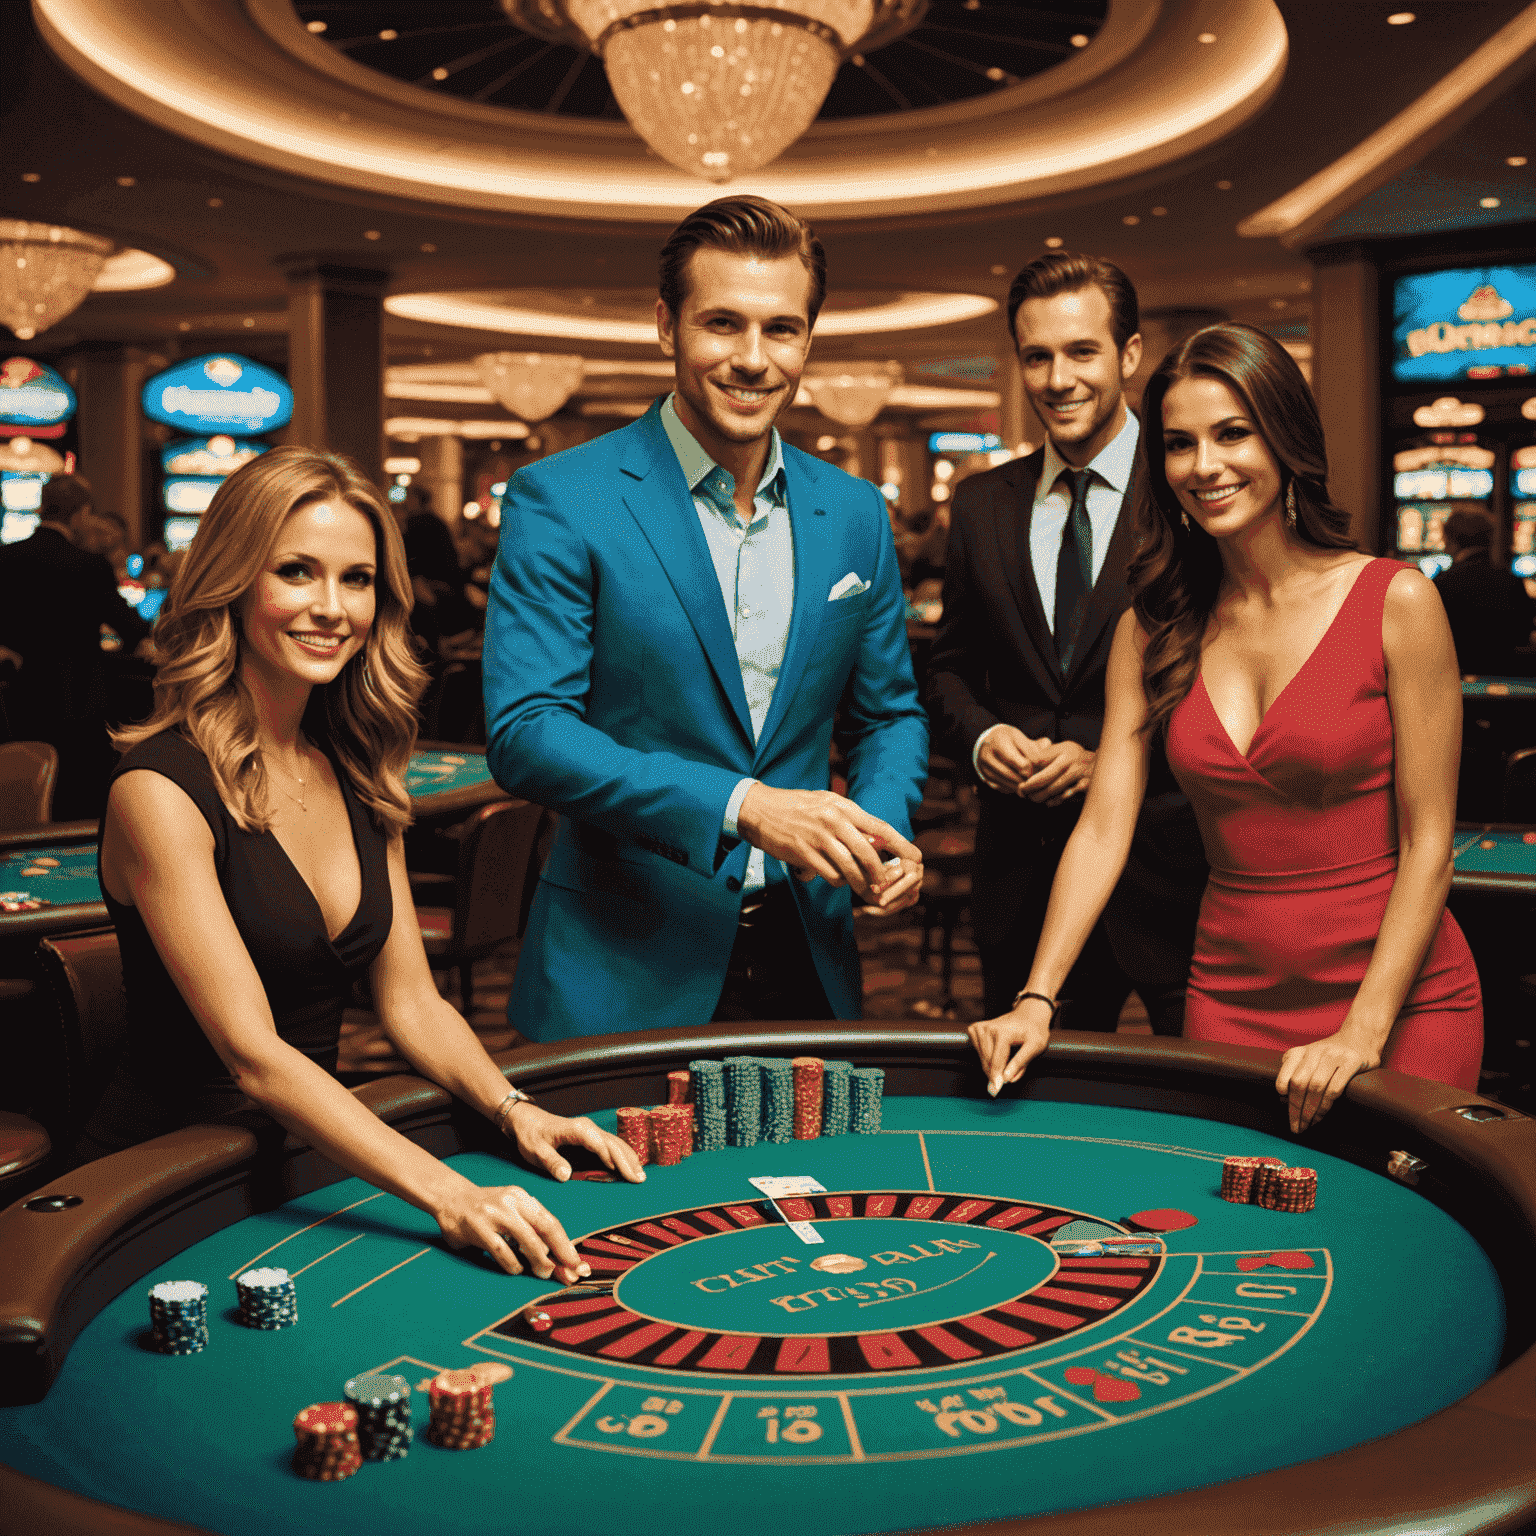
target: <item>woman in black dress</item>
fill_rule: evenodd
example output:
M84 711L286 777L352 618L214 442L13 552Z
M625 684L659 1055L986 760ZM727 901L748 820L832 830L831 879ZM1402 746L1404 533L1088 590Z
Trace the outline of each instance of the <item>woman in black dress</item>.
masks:
M632 1150L588 1120L556 1118L517 1094L432 979L415 919L400 836L412 813L404 784L423 674L409 647L410 585L398 528L376 489L348 460L309 449L278 448L251 462L220 487L172 587L155 636L160 659L154 715L116 739L127 751L114 776L101 840L100 881L120 939L131 1026L124 1060L76 1153L84 1161L251 1102L351 1172L433 1215L451 1245L484 1248L507 1270L574 1282L586 1270L555 1217L522 1187L480 1188L381 1122L334 1077L341 1013L354 981L366 974L386 1032L416 1070L492 1118L529 1160L559 1180L570 1176L560 1145L584 1145L631 1182L645 1177Z

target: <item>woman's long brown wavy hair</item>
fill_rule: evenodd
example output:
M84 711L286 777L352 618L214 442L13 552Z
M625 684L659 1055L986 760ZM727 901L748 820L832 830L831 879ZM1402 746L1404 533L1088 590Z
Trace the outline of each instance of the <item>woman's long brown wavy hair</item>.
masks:
M112 741L122 751L167 729L178 729L205 754L221 797L243 830L264 833L271 821L268 778L258 746L253 702L239 669L242 640L237 610L270 557L288 515L303 505L322 499L341 500L367 517L374 530L377 554L375 617L364 644L330 684L313 689L302 723L308 735L325 740L379 829L389 836L412 820L405 775L417 728L416 704L427 679L412 650L409 623L412 595L400 531L380 493L354 462L340 455L299 447L272 449L234 473L218 489L172 583L154 633L156 660L155 707L147 721L115 731Z
M1141 460L1134 510L1138 547L1128 575L1134 610L1148 639L1143 654L1143 684L1148 703L1147 731L1165 733L1170 715L1191 690L1199 672L1202 640L1215 605L1224 569L1217 541L1185 516L1166 479L1162 419L1164 398L1175 383L1194 377L1214 377L1234 392L1282 468L1281 496L1294 485L1297 517L1291 537L1318 549L1356 549L1348 514L1329 498L1324 435L1314 398L1295 360L1270 335L1251 326L1227 322L1207 326L1170 351L1144 389L1138 452Z

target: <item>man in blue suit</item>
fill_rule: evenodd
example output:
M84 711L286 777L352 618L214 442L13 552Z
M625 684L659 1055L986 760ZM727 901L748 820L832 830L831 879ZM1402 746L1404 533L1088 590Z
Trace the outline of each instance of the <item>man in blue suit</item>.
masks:
M795 397L825 287L825 255L808 225L766 199L740 197L715 201L683 221L662 250L657 321L662 350L676 362L676 391L634 424L522 470L509 482L487 620L485 680L490 766L505 789L563 813L560 830L534 900L508 1010L514 1027L534 1040L730 1019L857 1018L862 994L851 898L890 913L916 901L923 872L908 820L926 774L927 724L914 687L894 547L879 491L783 443L773 423ZM834 715L849 765L846 797L827 788Z

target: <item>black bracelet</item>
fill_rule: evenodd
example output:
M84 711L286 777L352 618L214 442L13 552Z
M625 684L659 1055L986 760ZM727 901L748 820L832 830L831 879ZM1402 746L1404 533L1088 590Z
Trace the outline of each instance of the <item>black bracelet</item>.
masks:
M1044 994L1027 990L1020 990L1013 998L1011 1008L1016 1008L1021 1001L1028 999L1040 1000L1046 1002L1051 1007L1051 1019L1053 1023L1061 1005L1059 1001Z

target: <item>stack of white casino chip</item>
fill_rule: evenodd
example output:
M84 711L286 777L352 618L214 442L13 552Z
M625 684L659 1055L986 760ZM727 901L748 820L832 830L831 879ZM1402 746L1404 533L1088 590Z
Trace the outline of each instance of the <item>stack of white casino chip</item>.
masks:
M286 1269L274 1267L252 1268L238 1276L237 1283L242 1321L245 1326L261 1330L275 1330L295 1325L298 1320L296 1289Z
M197 1281L169 1281L157 1284L149 1290L151 1320L156 1348L163 1353L173 1355L188 1355L200 1352L206 1348L209 1340L206 1308L208 1287Z

